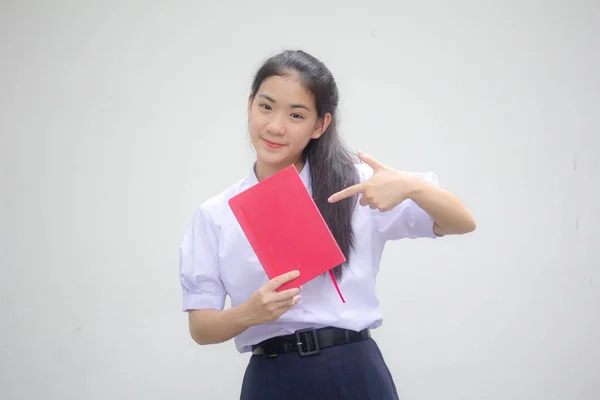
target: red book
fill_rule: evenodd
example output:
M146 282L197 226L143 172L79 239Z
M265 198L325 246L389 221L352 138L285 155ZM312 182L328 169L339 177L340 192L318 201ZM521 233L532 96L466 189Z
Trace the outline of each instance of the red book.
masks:
M291 270L300 270L300 277L281 286L278 291L297 287L328 271L340 296L344 300L337 285L332 269L346 260L336 241L299 175L296 167L292 165L229 199L229 205L270 280Z

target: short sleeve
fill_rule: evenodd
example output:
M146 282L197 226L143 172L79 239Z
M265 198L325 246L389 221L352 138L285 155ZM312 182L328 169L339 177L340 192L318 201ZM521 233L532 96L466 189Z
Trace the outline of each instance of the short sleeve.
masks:
M184 233L180 248L180 278L182 289L182 304L184 312L195 309L212 309L223 310L226 296L226 291L222 283L221 278L218 254L218 240L213 223L206 211L200 208L195 213L191 222Z
M405 238L409 238L413 239L420 238L438 238L433 230L434 226L434 219L413 201L409 199L403 202L390 211L382 212L378 210L374 210L375 225L378 232L383 236L384 240L395 240ZM438 186L437 176L432 172L415 173L414 174L429 183ZM363 169L365 179L372 175L372 170L367 166L367 170Z

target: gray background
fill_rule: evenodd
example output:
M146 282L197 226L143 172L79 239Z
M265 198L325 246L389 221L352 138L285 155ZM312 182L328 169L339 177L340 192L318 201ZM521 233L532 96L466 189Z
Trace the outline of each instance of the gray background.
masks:
M252 75L264 58L284 48L301 48L321 58L331 69L340 85L343 132L352 149L360 149L401 170L435 170L442 185L457 193L472 208L479 229L469 236L390 243L384 256L378 288L386 321L375 333L403 399L537 399L592 400L600 398L600 255L598 248L600 195L600 6L598 1L465 1L391 2L365 1L238 2L86 2L0 1L0 397L4 399L237 399L248 355L237 355L232 342L200 348L188 336L186 314L182 314L178 273L178 246L184 229L197 205L247 174L253 156L246 133L246 102Z

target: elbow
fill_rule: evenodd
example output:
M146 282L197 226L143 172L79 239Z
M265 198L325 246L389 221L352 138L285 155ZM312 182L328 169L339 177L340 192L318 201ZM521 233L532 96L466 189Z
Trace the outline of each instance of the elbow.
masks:
M474 218L472 217L474 216L469 215L468 218L466 218L463 228L463 232L461 233L466 234L475 231L476 227L476 223Z
M190 331L190 335L193 341L197 344L201 346L203 346L221 343L218 341L216 341L211 338L207 335L205 335L200 332L195 332L191 330Z
M467 234L473 232L476 228L476 224L474 219L470 216L467 217L455 222L450 228L444 229L442 233L447 234L458 235L462 235Z
M197 344L201 346L207 346L205 345L215 344L215 343L201 336L195 335L192 334L191 337L193 341Z
M203 335L199 334L190 323L188 331L191 338L195 343L199 345L203 345L206 344Z
M197 344L202 346L205 345L209 344L209 341L201 334L197 332L190 327L189 331L191 339Z
M215 344L216 343L214 339L206 327L210 325L210 323L206 321L207 315L213 311L211 310L193 310L189 312L189 321L188 328L191 339L196 343L203 346L206 345Z
M203 346L221 343L221 341L217 340L213 337L197 327L190 326L189 332L192 339L197 345Z
M476 225L474 221L473 220L472 224L469 224L466 229L465 232L465 234L470 233L476 230Z

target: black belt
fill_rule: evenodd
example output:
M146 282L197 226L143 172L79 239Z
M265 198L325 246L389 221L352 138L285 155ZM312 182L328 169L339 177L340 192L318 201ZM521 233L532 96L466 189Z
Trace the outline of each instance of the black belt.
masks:
M311 328L299 330L290 335L276 337L268 339L256 345L252 346L252 353L255 355L265 355L274 356L280 353L296 352L301 356L306 356L319 354L321 349L338 345L346 344L366 339L371 337L370 330L366 329L359 332L355 331L331 327L317 329Z

